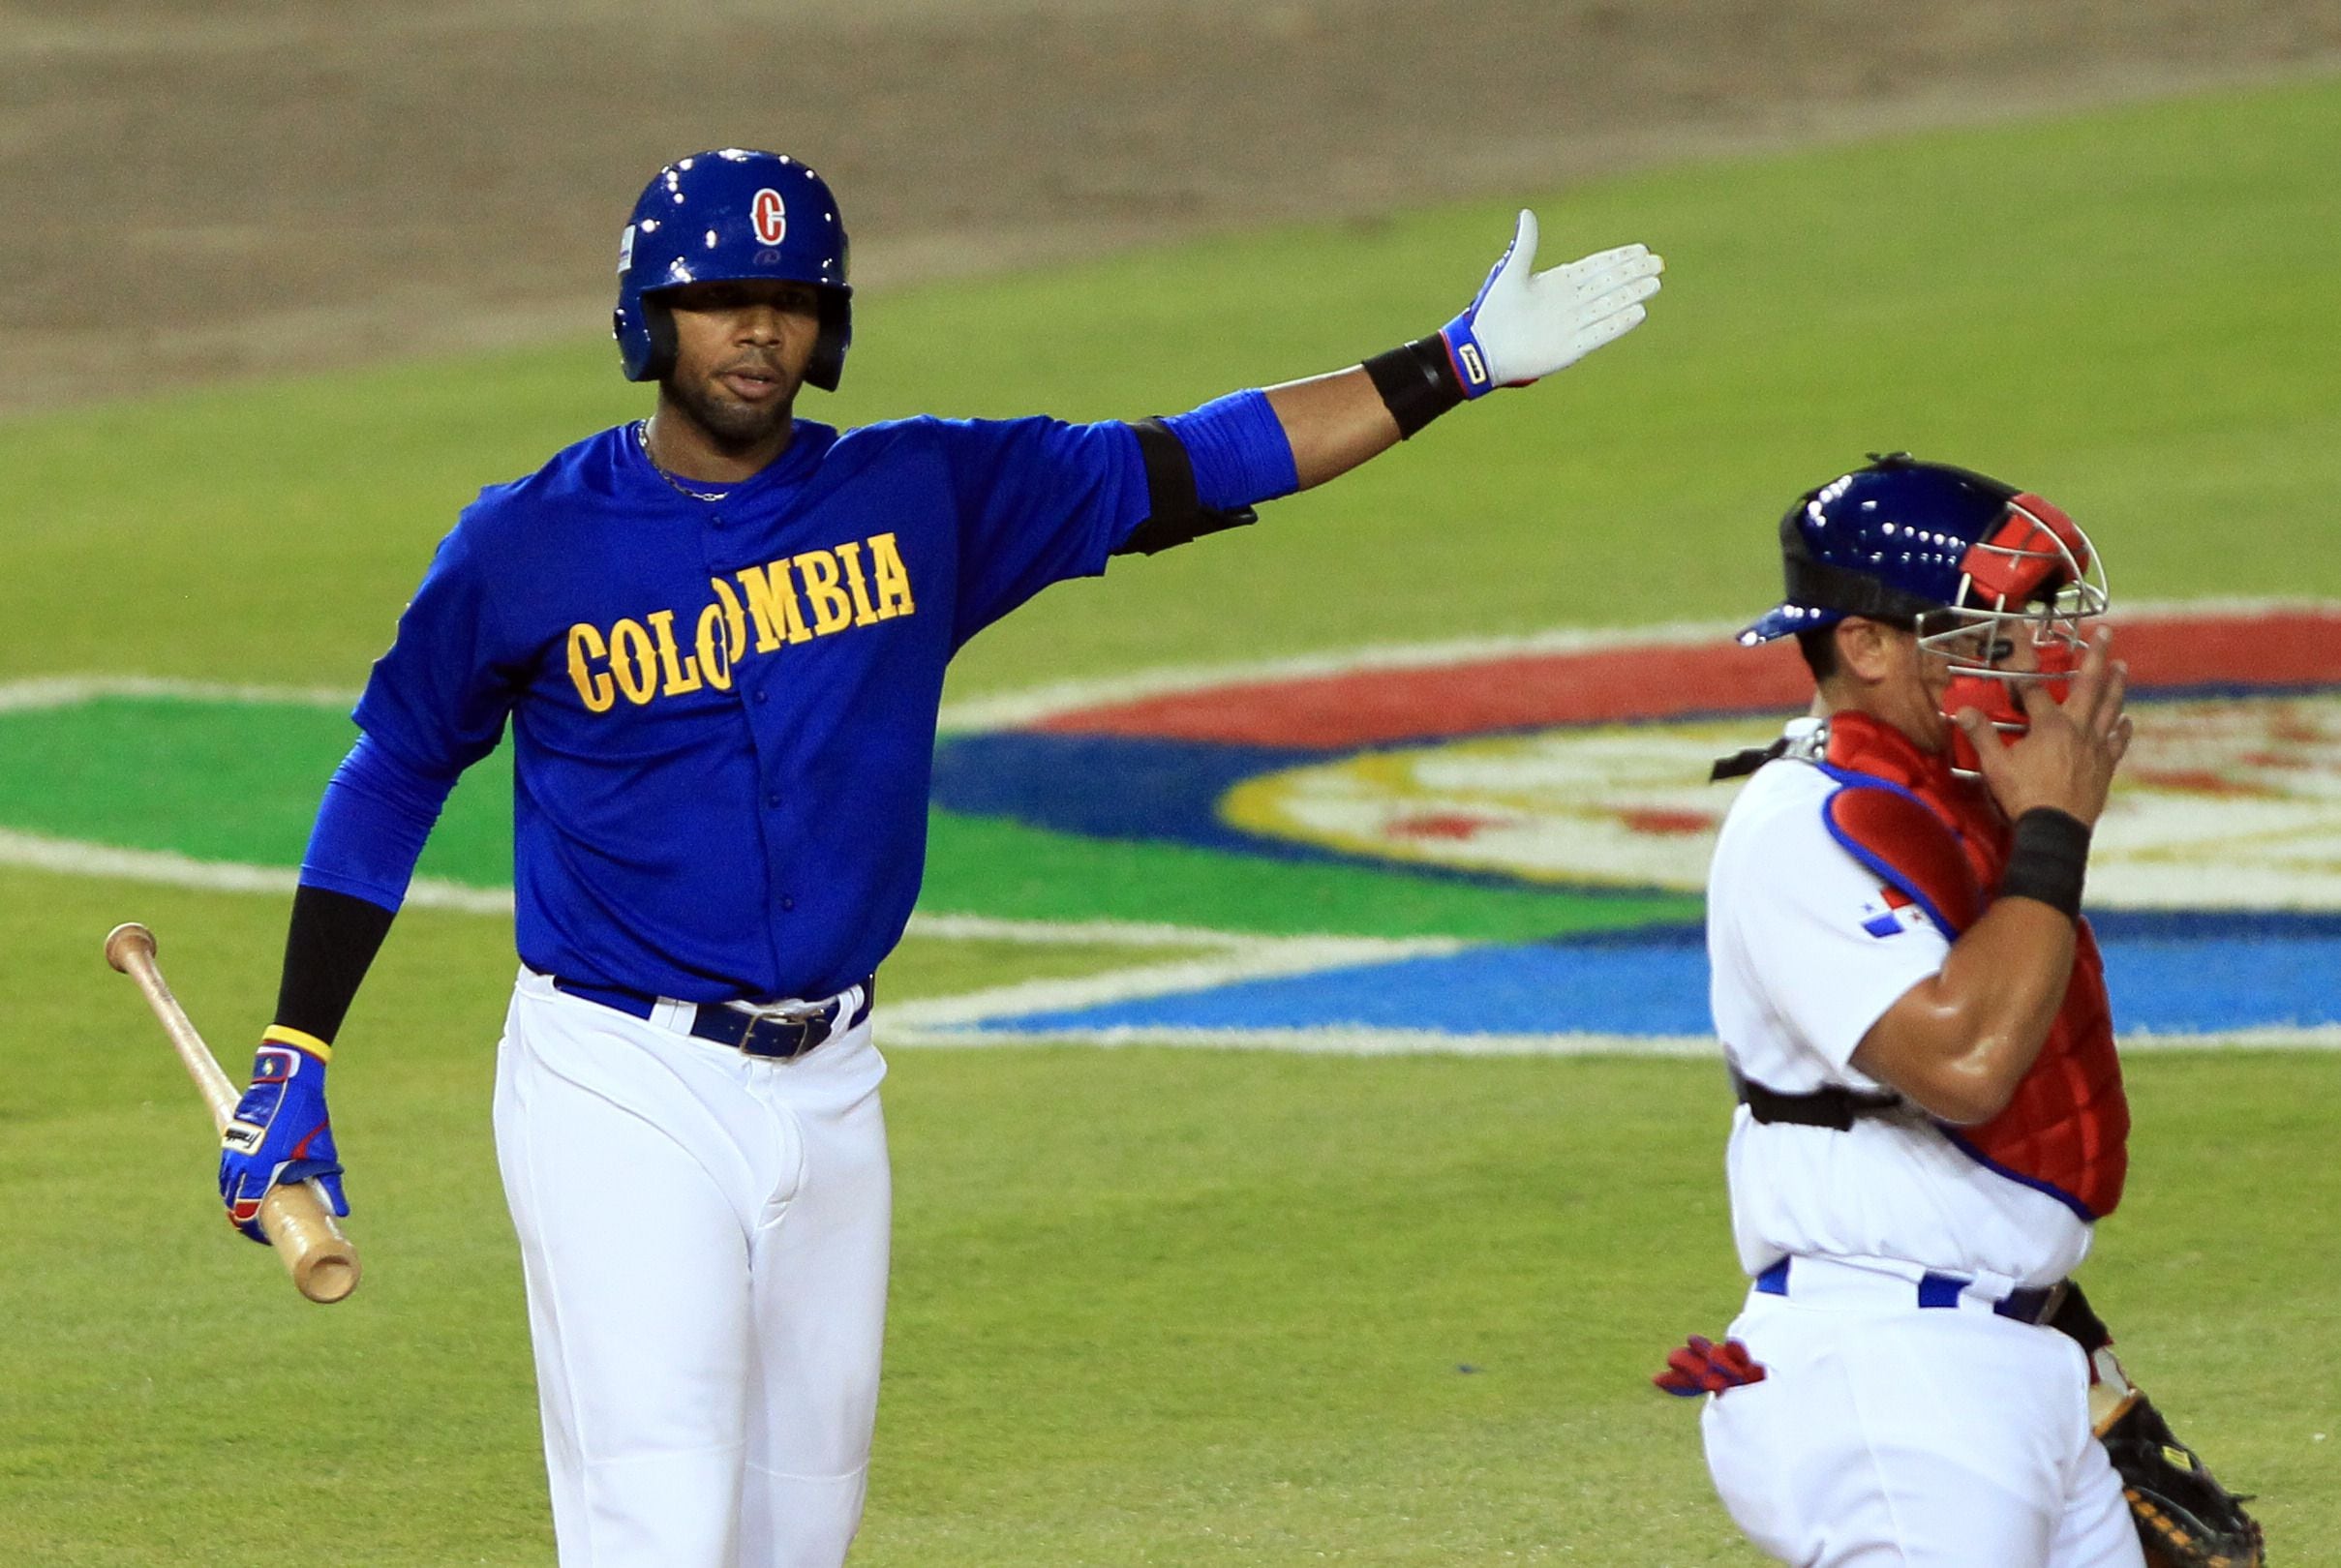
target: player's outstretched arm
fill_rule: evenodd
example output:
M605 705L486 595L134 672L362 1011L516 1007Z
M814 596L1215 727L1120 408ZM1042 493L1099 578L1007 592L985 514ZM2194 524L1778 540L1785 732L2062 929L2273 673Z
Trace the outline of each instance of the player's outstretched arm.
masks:
M1272 387L1266 394L1292 446L1298 488L1319 484L1389 448L1451 407L1504 386L1524 386L1564 369L1639 325L1660 285L1663 260L1639 244L1608 250L1541 272L1535 268L1540 234L1535 214L1522 210L1514 237L1467 309L1439 332L1343 372Z
M1149 554L1252 519L1255 504L1323 483L1407 439L1445 410L1503 386L1523 385L1566 367L1641 323L1664 264L1639 244L1606 251L1559 267L1536 272L1537 226L1533 214L1523 211L1516 235L1468 308L1441 331L1337 373L1228 395L1187 412L1137 425L1149 474L1156 513L1115 552Z

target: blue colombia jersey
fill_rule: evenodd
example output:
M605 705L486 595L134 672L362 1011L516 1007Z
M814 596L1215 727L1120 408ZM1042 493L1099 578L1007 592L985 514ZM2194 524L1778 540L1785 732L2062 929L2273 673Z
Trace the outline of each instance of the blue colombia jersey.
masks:
M627 425L568 447L529 479L485 490L442 543L353 715L372 741L425 774L447 778L495 749L509 715L515 739L515 880L519 955L541 972L695 1001L828 996L868 975L901 936L921 880L934 732L946 662L974 634L1056 580L1098 573L1150 507L1139 444L1127 426L917 419L838 432L804 420L775 463L712 504L678 494L651 466Z

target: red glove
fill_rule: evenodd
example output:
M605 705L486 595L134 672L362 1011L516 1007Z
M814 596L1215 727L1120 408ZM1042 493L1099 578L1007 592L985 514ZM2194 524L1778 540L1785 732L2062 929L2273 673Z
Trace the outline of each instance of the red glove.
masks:
M1767 1370L1752 1361L1744 1343L1728 1338L1719 1345L1700 1336L1690 1336L1685 1346L1671 1351L1667 1358L1667 1370L1653 1376L1653 1383L1667 1394L1687 1398L1702 1394L1718 1394L1765 1379Z

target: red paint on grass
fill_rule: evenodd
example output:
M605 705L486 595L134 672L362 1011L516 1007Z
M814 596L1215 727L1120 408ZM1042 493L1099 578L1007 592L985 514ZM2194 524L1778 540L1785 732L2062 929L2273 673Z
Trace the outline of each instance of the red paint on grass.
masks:
M1549 726L1670 719L1702 712L1794 712L1810 701L1811 682L1792 645L1784 642L1763 647L1657 645L1505 657L1466 665L1353 671L1329 676L1252 682L1153 697L1057 714L1038 724L1040 730L1272 746L1340 748ZM2131 689L2229 683L2259 686L2341 684L2341 610L2307 609L2114 620L2117 654L2129 663Z
M1661 836L1675 836L1704 833L1717 828L1719 819L1712 814L1693 810L1672 809L1625 809L1616 813L1622 824L1633 832Z
M1794 709L1810 698L1809 679L1793 648L1748 650L1728 646L1722 648L1659 647L1508 657L1468 665L1411 670L1369 670L1167 695L1053 716L1039 727L1049 731L1155 737L1225 743L1334 748L1550 725L1668 718L1697 711Z
M1468 841L1488 829L1500 825L1496 819L1460 813L1425 813L1393 819L1384 825L1383 833L1389 837L1432 840Z
M2317 609L2178 617L2126 623L2114 616L2117 655L2128 664L2130 685L2138 689L2176 685L2316 686L2341 683L2341 610Z
M2286 792L2263 784L2232 778L2208 769L2138 768L2130 770L2130 778L2138 785L2178 792L2225 798L2281 798Z

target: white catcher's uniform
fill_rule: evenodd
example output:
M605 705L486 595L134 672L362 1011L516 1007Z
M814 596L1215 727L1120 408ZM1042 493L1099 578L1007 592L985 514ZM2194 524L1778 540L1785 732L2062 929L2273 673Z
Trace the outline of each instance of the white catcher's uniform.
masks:
M1710 1398L1702 1421L1709 1465L1725 1506L1757 1546L1798 1568L2138 1568L2143 1560L2118 1481L2089 1426L2085 1354L2063 1333L1993 1312L2010 1293L2059 1282L2087 1255L2091 1227L2054 1197L1986 1169L1913 1110L1858 1118L1849 1131L1756 1120L1740 1106L1726 1156L1734 1230L1742 1266L1759 1282L1730 1331L1767 1370L1766 1379ZM1760 768L1727 814L1713 861L1707 912L1714 1016L1729 1060L1746 1079L1792 1096L1835 1085L1872 1095L1885 1089L1848 1065L1862 1037L1898 998L1940 968L1950 944L1917 906L1905 906L1830 834L1821 808L1837 784L1815 765L1789 758Z

